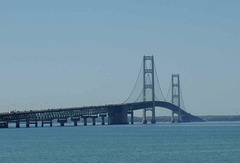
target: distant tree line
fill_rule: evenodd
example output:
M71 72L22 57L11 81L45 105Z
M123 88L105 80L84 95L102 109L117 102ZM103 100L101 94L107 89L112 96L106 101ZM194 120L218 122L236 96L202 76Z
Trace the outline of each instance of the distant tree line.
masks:
M210 115L206 116L198 116L201 118L205 120L206 121L240 121L240 115L220 115L222 116L218 115L219 116L213 115Z
M210 122L225 121L240 121L240 115L220 115L222 116L218 115L209 115L205 116L197 116L199 117L206 121L206 122ZM171 120L171 116L157 116L156 119L157 122L170 122ZM142 122L142 117L136 117L135 115L134 120L134 122ZM99 116L96 120L96 122L101 123L101 119ZM149 122L151 121L151 117L148 116L147 119L148 123ZM92 122L91 118L88 118L88 123L91 123ZM108 122L108 118L106 117L105 116L105 120L106 124ZM129 122L131 122L131 118L129 115L128 118ZM176 115L175 117L175 121L177 121L178 117ZM72 121L70 119L70 117L68 121ZM83 120L82 118L81 121Z
M207 122L210 121L208 122L214 121L212 122L221 121L240 121L240 115L209 115L205 116L197 116L201 118ZM157 122L170 122L171 120L171 116L157 116L156 119ZM134 117L134 121L136 122L140 122L142 121L142 117ZM151 117L147 117L147 121L151 121ZM175 116L175 120L177 120L177 118L179 117ZM130 123L130 119L129 117L129 121Z

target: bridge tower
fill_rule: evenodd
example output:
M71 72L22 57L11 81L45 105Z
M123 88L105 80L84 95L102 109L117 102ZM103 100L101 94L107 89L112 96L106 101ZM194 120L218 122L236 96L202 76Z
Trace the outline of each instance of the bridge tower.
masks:
M147 89L151 89L152 103L152 108L144 108L143 111L143 118L142 123L145 124L147 123L146 115L146 111L150 110L151 112L152 110L152 118L151 122L152 124L156 123L155 114L155 97L154 80L154 57L152 56L144 56L143 59L143 101L146 101L146 95L147 97L146 91ZM150 62L151 67L147 67L147 62ZM146 79L147 77L151 78L150 81L147 81Z
M172 104L174 104L180 108L180 79L179 74L172 74L172 97L171 101L172 99ZM178 115L178 122L181 122L181 111L179 108ZM175 120L174 119L174 113L172 110L171 121L173 124Z

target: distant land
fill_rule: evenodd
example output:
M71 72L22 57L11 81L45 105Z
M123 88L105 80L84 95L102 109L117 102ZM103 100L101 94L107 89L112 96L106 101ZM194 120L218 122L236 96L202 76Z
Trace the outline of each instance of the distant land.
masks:
M227 122L240 121L240 115L208 115L204 116L197 116L203 119L204 121L209 122ZM156 122L170 122L171 118L171 116L156 116ZM134 117L134 122L141 123L142 121L142 117ZM149 116L148 118L147 116L147 121L150 122L151 122L151 116ZM96 122L101 122L101 118L100 117L96 119ZM91 123L92 122L90 118L88 119L88 123ZM175 120L177 120L177 116L175 116ZM131 122L130 116L129 118L129 122ZM106 122L108 121L106 117Z
M208 115L204 116L197 116L199 117L206 121L207 122L216 121L214 122L219 121L240 121L240 115ZM156 119L157 122L170 122L171 118L170 116L157 116ZM140 122L142 121L142 117L134 117L134 122ZM151 121L151 117L147 117L148 122ZM175 117L175 120L177 120L177 117Z

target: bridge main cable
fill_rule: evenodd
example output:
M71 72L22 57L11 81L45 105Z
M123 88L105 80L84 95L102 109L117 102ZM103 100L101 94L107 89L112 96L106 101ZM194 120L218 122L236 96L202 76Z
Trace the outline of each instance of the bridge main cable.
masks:
M127 99L121 104L128 102L127 101L129 100L133 93L136 87L141 74L142 66L143 68L143 63L142 63L139 71L137 79L131 92ZM138 99L142 92L140 92L140 94L137 99Z

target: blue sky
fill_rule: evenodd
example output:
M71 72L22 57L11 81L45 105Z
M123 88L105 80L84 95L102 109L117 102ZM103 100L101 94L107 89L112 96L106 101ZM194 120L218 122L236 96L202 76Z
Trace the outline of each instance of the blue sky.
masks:
M172 73L179 73L181 78L182 90L187 111L196 115L223 114L240 114L239 94L240 90L240 30L240 22L239 15L240 1L228 0L194 1L190 0L174 1L155 1L133 0L109 1L105 0L101 1L65 1L61 0L45 1L4 1L0 2L0 80L0 111L32 109L94 105L110 103L120 103L128 97L135 83L142 60L143 55L154 55L160 83L166 95ZM156 115L168 114L160 109Z

